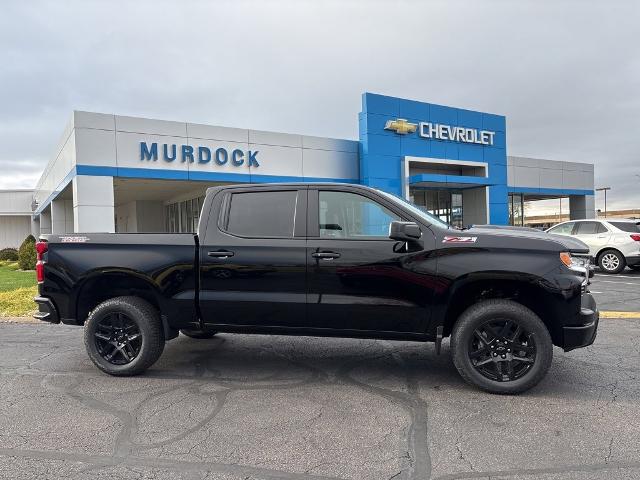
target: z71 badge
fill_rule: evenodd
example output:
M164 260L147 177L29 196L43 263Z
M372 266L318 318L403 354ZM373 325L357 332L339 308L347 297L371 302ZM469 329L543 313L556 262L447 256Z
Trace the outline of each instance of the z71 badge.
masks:
M445 236L443 239L442 243L474 243L477 241L477 237L473 236Z

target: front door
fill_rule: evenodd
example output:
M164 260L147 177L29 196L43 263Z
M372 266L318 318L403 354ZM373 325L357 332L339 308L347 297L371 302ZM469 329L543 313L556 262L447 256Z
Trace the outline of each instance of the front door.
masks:
M309 191L309 215L307 253L309 296L308 313L312 327L343 330L405 332L422 332L426 330L433 292L433 277L413 267L433 249L435 241L429 229L423 229L426 250L407 252L401 243L388 238L390 221L403 219L399 211L394 211L393 206L382 199L369 196L364 192L349 192L328 188Z
M209 220L205 237L201 239L200 254L200 306L203 320L210 328L216 325L268 327L304 327L306 323L306 206L307 190L295 188L250 189L232 189L220 194L223 198L215 198L213 212L222 212Z

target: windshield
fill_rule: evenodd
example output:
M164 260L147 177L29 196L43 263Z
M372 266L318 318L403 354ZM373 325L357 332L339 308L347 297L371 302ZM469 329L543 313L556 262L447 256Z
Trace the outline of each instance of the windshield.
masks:
M430 224L434 224L442 228L454 228L442 220L438 217L430 213L423 209L425 207L418 206L402 198L388 193L380 190L377 191L396 203L400 203L404 207L412 212L412 213L421 218L426 222Z

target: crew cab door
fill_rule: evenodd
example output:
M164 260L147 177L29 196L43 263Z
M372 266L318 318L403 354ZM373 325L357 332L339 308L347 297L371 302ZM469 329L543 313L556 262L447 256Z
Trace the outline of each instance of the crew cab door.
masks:
M208 220L205 236L200 241L200 285L199 304L204 323L208 325L302 327L306 325L306 217L307 189L264 187L260 188L254 187L235 188L219 192L212 202L211 213L215 212Z
M311 327L344 330L404 332L425 332L428 321L433 293L430 277L419 271L418 262L434 248L435 240L430 230L423 229L424 250L410 253L402 250L403 243L388 239L390 221L404 220L402 212L389 201L362 190L343 190L329 187L309 190L309 214L307 251L308 279L308 314Z

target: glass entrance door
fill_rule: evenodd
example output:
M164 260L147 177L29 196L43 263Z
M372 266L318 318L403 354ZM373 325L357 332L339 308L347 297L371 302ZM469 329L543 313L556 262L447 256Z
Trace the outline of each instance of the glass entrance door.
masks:
M431 189L425 190L415 189L411 189L410 193L411 201L417 205L423 208L430 213L437 216L453 226L459 227L463 227L463 208L462 191L443 189Z

